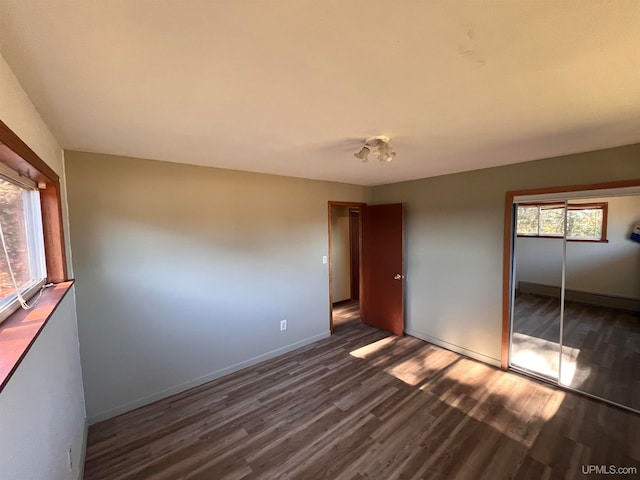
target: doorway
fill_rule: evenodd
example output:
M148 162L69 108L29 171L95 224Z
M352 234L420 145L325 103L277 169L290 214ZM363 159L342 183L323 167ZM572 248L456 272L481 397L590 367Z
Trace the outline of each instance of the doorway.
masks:
M404 205L400 203L369 205L362 203L328 201L329 277L330 330L334 333L336 321L344 320L334 315L334 310L344 307L348 303L350 311L340 311L346 315L346 320L356 320L400 336L404 333L404 291L405 287L404 262Z
M569 389L636 411L640 411L640 391L636 388L640 375L636 367L640 358L640 278L636 269L640 258L640 245L634 241L631 234L640 220L640 182L626 182L622 187L611 184L582 189L576 187L566 191L559 189L545 193L509 192L506 214L508 235L505 252L505 261L508 253L508 337L506 367Z
M344 202L329 202L329 249L330 305L330 326L332 333L349 322L360 321L360 291L361 259L360 253L361 237L360 208L364 204Z

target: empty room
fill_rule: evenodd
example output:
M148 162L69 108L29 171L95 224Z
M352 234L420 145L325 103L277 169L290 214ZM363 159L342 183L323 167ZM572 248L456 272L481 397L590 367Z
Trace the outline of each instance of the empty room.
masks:
M0 5L0 480L482 479L638 478L640 463L640 8L637 0L434 1L178 0L1 0Z

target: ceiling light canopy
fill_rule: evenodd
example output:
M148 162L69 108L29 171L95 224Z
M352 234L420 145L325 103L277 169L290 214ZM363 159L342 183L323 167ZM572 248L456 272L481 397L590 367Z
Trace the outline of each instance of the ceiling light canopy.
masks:
M364 162L368 162L370 154L380 162L391 162L395 157L397 152L394 152L389 144L389 137L380 134L379 136L367 138L364 142L364 144L358 152L354 153L354 156Z

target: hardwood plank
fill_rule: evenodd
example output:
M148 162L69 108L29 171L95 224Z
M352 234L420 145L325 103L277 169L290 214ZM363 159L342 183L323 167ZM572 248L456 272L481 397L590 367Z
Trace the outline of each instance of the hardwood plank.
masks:
M204 479L270 480L275 479L418 479L571 478L580 476L582 464L640 466L640 416L485 365L410 337L395 337L354 320L337 329L332 337L90 427L84 479L108 480L151 479L155 480Z

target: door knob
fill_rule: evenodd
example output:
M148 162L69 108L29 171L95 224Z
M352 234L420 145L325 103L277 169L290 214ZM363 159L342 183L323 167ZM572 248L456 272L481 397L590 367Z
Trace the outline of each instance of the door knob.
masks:
M400 280L404 278L404 275L398 274L397 273L394 277L395 280Z

